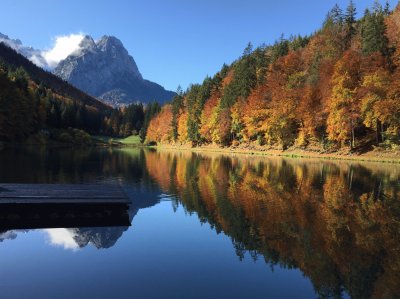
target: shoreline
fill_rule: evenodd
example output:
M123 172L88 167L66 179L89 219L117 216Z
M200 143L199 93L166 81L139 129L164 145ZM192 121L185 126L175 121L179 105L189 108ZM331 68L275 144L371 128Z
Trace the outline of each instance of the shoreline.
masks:
M387 150L381 149L367 152L362 154L354 153L323 153L307 150L298 149L280 150L267 149L263 150L257 149L235 148L230 147L222 148L214 146L210 146L192 147L184 145L183 146L165 145L149 146L149 148L160 150L169 150L188 151L201 153L203 152L227 154L251 156L279 157L294 158L304 158L311 159L332 160L354 161L363 162L372 162L396 164L400 164L400 150Z
M193 147L189 145L179 145L161 144L152 146L140 144L104 143L96 143L88 145L80 145L68 143L64 143L55 141L51 141L46 143L22 142L0 143L0 150L11 147L34 147L38 146L42 147L59 148L85 148L89 147L96 148L137 148L163 150L188 151L198 153L214 153L245 156L274 157L298 158L327 160L348 161L369 162L393 164L400 164L400 150L387 150L380 148L364 153L332 152L334 153L323 153L316 151L295 148L286 150L268 149L253 148L233 147L221 147L214 145L209 145L197 147Z

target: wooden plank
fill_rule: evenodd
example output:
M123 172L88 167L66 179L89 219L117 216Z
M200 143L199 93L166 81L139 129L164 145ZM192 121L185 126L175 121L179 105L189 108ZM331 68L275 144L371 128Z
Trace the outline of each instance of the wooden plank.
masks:
M23 204L32 203L104 203L110 202L129 203L129 199L120 185L116 184L0 184L0 204L6 204L19 203Z

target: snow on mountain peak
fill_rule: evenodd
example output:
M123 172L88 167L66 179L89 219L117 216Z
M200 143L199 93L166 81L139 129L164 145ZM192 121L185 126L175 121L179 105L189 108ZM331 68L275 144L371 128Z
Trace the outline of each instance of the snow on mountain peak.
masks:
M86 37L83 33L58 36L54 39L53 45L50 49L46 50L37 50L32 47L24 46L19 39L12 39L8 36L4 34L0 33L0 42L4 43L18 52L30 60L35 64L45 69L52 70L57 66L59 62L75 52L79 52L79 51L86 46L81 43Z

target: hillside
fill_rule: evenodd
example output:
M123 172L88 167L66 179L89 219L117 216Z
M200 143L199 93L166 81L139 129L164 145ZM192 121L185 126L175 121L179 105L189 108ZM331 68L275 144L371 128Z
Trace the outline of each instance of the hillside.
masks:
M240 58L229 66L225 65L214 77L205 79L202 84L195 84L174 98L172 102L164 106L160 114L150 122L146 141L167 144L190 144L194 146L212 144L247 148L274 149L300 148L321 151L337 151L343 149L354 151L369 151L375 146L398 149L400 140L400 7L391 12L388 6L382 7L378 2L357 21L356 8L351 1L345 11L336 5L328 14L322 28L310 36L295 36L288 39L282 38L273 45L254 48L249 44Z
M38 68L24 57L0 42L0 141L22 141L31 136L42 132L43 138L51 137L66 142L72 142L79 139L79 143L88 143L90 138L84 131L92 133L106 132L107 128L105 121L113 112L112 108L90 97L51 74ZM53 130L50 137L49 129Z
M50 87L52 91L62 96L70 98L80 102L82 104L89 105L101 110L111 112L112 108L90 96L53 74L44 70L33 63L20 54L3 43L0 43L0 58L3 63L4 64L11 68L15 68L22 67L36 84L41 84Z

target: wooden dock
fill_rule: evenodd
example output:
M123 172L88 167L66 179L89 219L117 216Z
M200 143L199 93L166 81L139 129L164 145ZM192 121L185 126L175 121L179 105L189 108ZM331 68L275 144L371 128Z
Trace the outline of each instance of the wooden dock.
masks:
M88 227L130 226L130 224L128 212L130 201L121 186L114 184L0 184L0 231L12 229L51 228Z
M129 204L129 199L120 185L114 184L0 184L0 206L3 204L98 204L102 203L119 204Z

